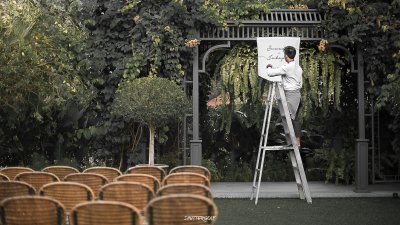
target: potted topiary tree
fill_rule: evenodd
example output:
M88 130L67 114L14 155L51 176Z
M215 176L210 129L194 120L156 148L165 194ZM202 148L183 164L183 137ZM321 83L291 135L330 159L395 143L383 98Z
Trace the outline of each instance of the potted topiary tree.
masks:
M166 124L183 116L189 109L190 104L186 95L180 86L168 79L157 77L145 77L123 82L118 88L112 108L113 114L125 117L134 122L138 122L147 125L149 129L149 164L154 166L154 140L157 127L165 126Z

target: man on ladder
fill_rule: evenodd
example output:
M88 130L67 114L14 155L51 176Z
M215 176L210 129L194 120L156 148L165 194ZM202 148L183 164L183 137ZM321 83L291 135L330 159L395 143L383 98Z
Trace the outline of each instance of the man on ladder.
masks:
M252 190L251 201L256 193L255 203L257 205L266 151L273 151L284 150L289 151L289 157L291 161L299 193L300 199L305 199L308 203L312 202L305 173L299 151L301 130L300 123L298 119L298 114L301 96L300 91L302 84L302 68L295 63L296 49L291 46L284 47L284 58L287 63L278 68L272 68L272 65L268 64L266 74L259 73L260 76L268 80L274 76L281 76L281 81L273 81L270 86L269 90L261 136L256 165ZM273 101L277 100L284 130L287 146L267 146L268 138L268 133L272 111Z
M267 76L282 76L282 82L285 93L292 122L296 138L297 145L300 147L301 125L298 116L298 110L301 103L301 95L300 91L302 86L302 75L303 71L301 67L295 63L294 59L296 55L296 49L291 46L286 46L283 51L284 51L284 59L288 63L278 68L272 68L271 64L267 65ZM265 74L259 74L259 76L265 79Z

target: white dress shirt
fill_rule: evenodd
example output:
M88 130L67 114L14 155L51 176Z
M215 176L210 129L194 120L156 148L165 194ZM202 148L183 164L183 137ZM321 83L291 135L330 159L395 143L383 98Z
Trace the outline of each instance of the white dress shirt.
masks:
M262 78L266 79L266 76L275 76L282 75L282 81L284 90L297 90L301 89L303 81L302 80L302 75L303 71L301 67L295 65L297 64L293 61L290 62L278 68L272 68L268 67L267 70L267 74L259 74Z

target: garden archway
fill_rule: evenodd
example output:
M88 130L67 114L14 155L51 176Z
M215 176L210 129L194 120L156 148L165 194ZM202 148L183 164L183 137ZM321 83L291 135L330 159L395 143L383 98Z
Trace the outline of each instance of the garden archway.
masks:
M207 27L199 31L197 39L201 41L206 41L213 44L206 46L205 52L199 52L199 46L194 47L193 52L193 73L191 79L185 79L185 86L192 83L192 103L193 111L190 115L192 118L193 126L192 137L190 141L190 152L191 164L196 165L201 165L202 159L202 143L199 131L199 74L205 72L207 58L211 52L224 48L229 48L231 45L230 41L255 41L259 37L300 37L301 41L320 41L324 36L321 28L322 18L318 11L313 9L300 10L296 9L285 9L283 10L272 10L268 13L264 13L260 14L259 20L246 20L242 21L238 24L232 21L227 21L225 27ZM330 45L331 48L338 48L345 51L349 57L351 65L351 72L357 74L358 100L358 137L355 137L356 145L356 192L368 192L368 141L365 137L365 115L364 82L364 63L360 48L356 48L356 54L354 54L348 49L339 45ZM187 146L183 146L185 150Z

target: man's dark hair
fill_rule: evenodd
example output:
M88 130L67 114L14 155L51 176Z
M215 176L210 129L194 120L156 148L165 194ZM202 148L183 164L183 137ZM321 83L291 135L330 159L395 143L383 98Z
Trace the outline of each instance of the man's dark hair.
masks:
M285 55L287 55L290 59L294 59L296 55L296 49L294 47L290 46L286 46L283 50Z

